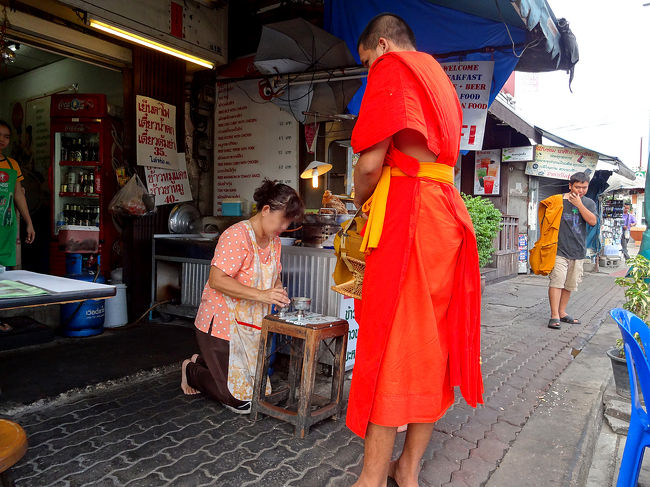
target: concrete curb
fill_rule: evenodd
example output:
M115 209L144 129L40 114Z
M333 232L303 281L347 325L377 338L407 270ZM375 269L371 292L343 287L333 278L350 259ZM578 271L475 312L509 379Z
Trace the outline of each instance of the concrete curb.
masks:
M488 487L523 485L528 487L567 486L583 486L586 482L603 420L603 399L606 388L613 376L610 362L605 353L618 336L618 331L605 314L598 329L575 359L559 377L542 399L534 414L525 426L487 483Z
M0 406L0 415L9 417L23 414L35 411L47 406L52 406L64 404L82 399L86 397L90 394L96 393L110 389L118 389L136 383L146 382L152 379L172 372L176 370L180 371L181 361L147 370L143 370L127 376L94 384L81 388L72 389L53 397L41 399L37 401L27 404L13 403L5 403Z

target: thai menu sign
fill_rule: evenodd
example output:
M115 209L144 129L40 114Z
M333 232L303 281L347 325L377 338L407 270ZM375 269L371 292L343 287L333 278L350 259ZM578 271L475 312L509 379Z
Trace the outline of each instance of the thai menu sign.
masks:
M146 182L149 193L155 195L155 205L158 206L166 204L170 204L192 200L192 196L188 177L185 153L176 153L178 169L162 169L154 167L145 167Z
M215 178L214 182L215 200L214 211L218 214L221 201L228 198L239 198L251 201L255 190L265 178L279 181L298 189L299 131L298 123L292 115L260 96L258 82L254 80L234 83L218 83L218 96L216 116Z
M570 179L571 175L577 172L582 172L586 171L591 172L595 171L596 165L598 161L598 153L589 150L550 146L540 145L535 146L535 160L527 163L525 173L529 175L566 180Z
M460 150L482 150L487 113L489 105L489 97L494 66L494 61L466 61L451 63L441 63L441 65L452 82L457 92L463 114Z
M169 169L177 169L176 124L176 107L172 105L150 98L138 95L136 99L136 124L137 146L137 165Z

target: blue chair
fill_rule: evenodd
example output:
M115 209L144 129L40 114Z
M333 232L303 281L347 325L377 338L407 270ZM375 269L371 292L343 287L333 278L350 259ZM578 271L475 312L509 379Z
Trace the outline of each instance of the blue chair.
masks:
M649 350L650 338L650 330L642 320L632 313L626 310L617 308L610 311L611 316L618 324L623 340L630 382L632 403L630 424L617 482L617 487L632 487L637 485L645 448L650 445L650 419L647 411L641 406L637 384L640 384L644 398L650 398L650 367L644 349ZM643 350L634 337L636 333L640 334ZM639 378L637 383L637 373Z

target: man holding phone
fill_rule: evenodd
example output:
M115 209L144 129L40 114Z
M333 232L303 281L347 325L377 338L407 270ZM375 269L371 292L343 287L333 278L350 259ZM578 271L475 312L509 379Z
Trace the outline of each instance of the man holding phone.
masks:
M575 319L567 313L566 309L572 292L576 291L583 274L583 262L586 255L586 240L587 230L586 225L594 226L597 222L597 211L595 202L589 198L585 197L589 186L589 177L583 172L579 172L572 175L569 182L569 192L563 195L563 211L558 236L557 253L554 267L549 276L549 299L551 311L551 317L547 327L554 329L561 329L561 323L580 324L579 320Z

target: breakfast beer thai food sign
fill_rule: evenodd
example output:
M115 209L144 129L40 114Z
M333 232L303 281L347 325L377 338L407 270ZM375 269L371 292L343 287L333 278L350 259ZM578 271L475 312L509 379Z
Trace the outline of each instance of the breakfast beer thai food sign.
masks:
M460 150L476 150L482 148L487 114L489 105L489 98L494 67L494 61L462 61L464 62L441 63L442 67L455 87L463 114L460 146Z
M598 153L585 149L579 149L540 145L535 146L535 160L527 163L525 173L529 175L566 180L570 179L571 175L577 172L594 172L598 161Z

